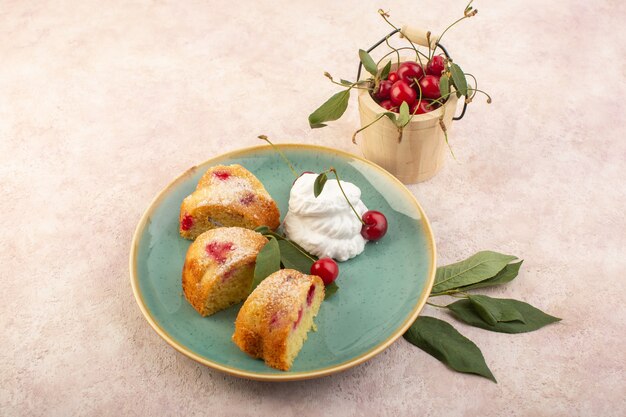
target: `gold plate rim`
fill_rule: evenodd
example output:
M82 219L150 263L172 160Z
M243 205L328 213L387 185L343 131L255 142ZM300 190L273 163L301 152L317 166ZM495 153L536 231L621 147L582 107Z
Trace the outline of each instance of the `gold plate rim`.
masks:
M144 317L159 336L175 349L184 355L206 366L231 375L252 380L265 381L289 381L310 379L326 376L346 370L367 361L383 351L404 334L417 317L425 304L434 282L436 266L436 247L433 233L428 219L423 209L415 197L402 182L380 166L368 160L345 151L318 145L287 143L274 145L282 150L290 148L316 150L355 159L367 164L381 172L388 177L406 194L418 210L431 252L429 272L425 289L419 298L411 314L391 336L369 351L338 365L311 371L280 374L264 374L246 371L222 365L199 355L190 350L167 333L155 320L146 306L139 288L138 279L136 268L139 237L142 233L154 209L171 188L202 167L217 163L222 159L233 158L250 152L272 149L269 145L254 146L233 150L209 159L189 169L174 179L154 197L142 215L133 235L129 259L130 280L135 299Z

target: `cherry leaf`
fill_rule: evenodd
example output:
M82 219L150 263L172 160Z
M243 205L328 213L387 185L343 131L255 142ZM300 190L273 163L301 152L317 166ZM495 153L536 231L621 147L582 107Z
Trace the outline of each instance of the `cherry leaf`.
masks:
M534 331L547 325L561 320L562 319L547 314L527 303L512 299L499 299L491 298L492 304L505 305L508 309L513 308L519 312L523 318L523 321L518 320L512 321L498 321L493 325L485 321L476 309L474 304L468 299L460 300L447 306L452 312L455 317L470 325L495 332L508 333L522 333Z
M278 242L274 237L270 236L267 242L259 252L256 259L253 282L252 283L252 291L263 280L268 276L280 269L280 261L281 257Z
M380 73L380 78L381 80L385 80L387 79L390 72L391 66L391 61L389 61L383 68Z
M455 62L450 65L450 71L452 76L452 80L457 90L457 97L463 96L467 96L467 81L465 75L461 69Z
M409 121L410 117L409 107L406 101L403 101L399 109L399 116L397 119L396 125L400 128L404 127Z
M359 57L365 69L371 74L375 76L377 75L378 70L376 64L369 54L369 53L364 50L360 49L359 52Z
M309 115L308 120L311 128L318 128L326 126L325 122L337 120L344 114L347 108L350 96L350 89L348 89L335 94L312 113Z
M336 293L339 288L335 282L333 282L330 284L325 286L325 300L329 299L332 296Z
M441 97L445 99L448 95L450 91L449 86L449 77L445 74L441 76L440 81L440 89Z
M321 193L327 181L327 174L326 172L322 172L322 173L318 175L314 183L314 196L317 198Z
M420 316L415 321L404 335L406 340L457 371L465 373L470 373L482 376L496 382L495 378L488 367L480 350L474 343L456 330L453 326L446 322L432 317Z

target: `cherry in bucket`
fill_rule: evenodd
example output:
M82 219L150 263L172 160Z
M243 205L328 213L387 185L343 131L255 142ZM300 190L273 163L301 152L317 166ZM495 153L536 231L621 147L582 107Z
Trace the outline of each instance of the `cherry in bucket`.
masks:
M402 102L406 102L409 106L414 103L417 98L417 92L412 88L408 82L401 80L394 83L391 89L390 94L390 100L394 106L400 106Z
M401 64L397 71L398 77L412 86L415 81L413 80L417 79L419 80L424 74L423 68L416 62L408 61Z
M378 100L384 100L389 99L391 90L393 83L388 80L384 80L380 82L378 89L375 95Z
M426 69L427 74L439 77L445 69L445 61L443 57L439 55L436 55L431 58L427 64Z
M397 112L397 107L392 104L391 100L385 100L381 102L380 101L380 106L387 110Z
M419 80L419 85L422 92L423 97L433 99L437 99L441 96L440 87L440 78L432 75L427 75Z
M422 99L409 107L409 112L412 114L423 114L433 110L434 107L429 107L430 103L426 100Z

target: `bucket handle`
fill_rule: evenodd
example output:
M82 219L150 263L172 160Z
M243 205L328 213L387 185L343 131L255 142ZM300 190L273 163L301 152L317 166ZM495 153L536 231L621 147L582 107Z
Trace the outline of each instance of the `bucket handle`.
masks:
M401 37L405 37L411 41L422 46L428 46L426 32L405 25L401 28L395 29L386 36L372 46L367 51L368 53L375 49L390 37L399 32ZM450 56L446 48L438 42L439 36L430 38L431 44L434 44L434 48L440 48L449 60ZM462 119L465 114L467 106L467 102L464 102L464 106L460 115L453 117L453 120L457 121ZM360 80L360 77L363 63L359 62L356 80Z

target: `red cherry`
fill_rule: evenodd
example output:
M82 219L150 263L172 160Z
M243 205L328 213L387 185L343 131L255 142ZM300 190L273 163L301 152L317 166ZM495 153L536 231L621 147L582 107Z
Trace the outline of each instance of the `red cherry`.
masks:
M410 84L402 80L399 80L394 83L391 89L390 96L390 100L395 106L399 106L404 100L409 106L414 103L417 97L417 94L414 89L410 87Z
M362 218L363 222L365 223L362 227L361 231L361 235L367 240L371 241L375 241L380 239L386 234L388 226L387 220L385 215L378 211L370 210L363 213Z
M437 76L439 77L443 71L444 71L445 67L444 63L445 61L443 57L438 55L439 56L433 56L427 64L426 69L427 74Z
M409 61L401 64L397 72L398 78L410 84L408 85L414 85L414 79L420 79L424 74L423 68L416 62Z
M439 98L441 96L439 84L440 78L432 75L427 75L418 81L422 92L422 96L426 98L435 99Z
M409 108L411 114L423 114L428 112L434 109L434 107L433 106L429 106L430 104L427 100L423 99L421 101L417 102L410 106L410 110Z
M399 80L399 78L397 72L393 71L395 72L389 72L387 80L392 82L393 83L394 83Z
M397 112L398 109L393 104L390 100L385 100L379 103L379 105L385 109L390 111Z
M393 84L391 81L384 80L382 81L381 81L379 85L378 90L375 95L375 99L382 100L389 99L391 88Z
M337 263L333 259L329 258L322 258L313 263L309 272L313 275L318 275L323 281L325 285L331 284L337 277L339 273L339 269Z

